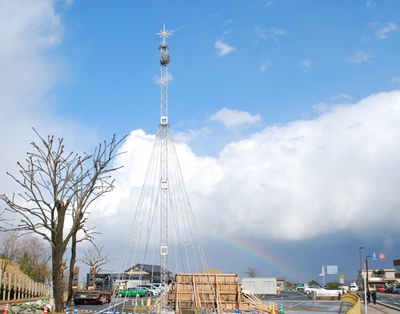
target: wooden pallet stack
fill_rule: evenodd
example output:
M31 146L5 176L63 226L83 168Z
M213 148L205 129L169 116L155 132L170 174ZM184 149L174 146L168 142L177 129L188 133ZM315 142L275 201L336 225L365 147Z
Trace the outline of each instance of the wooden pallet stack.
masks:
M191 313L212 312L223 313L240 311L241 312L254 312L255 309L258 313L271 313L266 306L256 295L243 292L241 284L236 274L205 274L176 274L176 281L171 284L168 296L168 306L176 311L176 313L181 312Z

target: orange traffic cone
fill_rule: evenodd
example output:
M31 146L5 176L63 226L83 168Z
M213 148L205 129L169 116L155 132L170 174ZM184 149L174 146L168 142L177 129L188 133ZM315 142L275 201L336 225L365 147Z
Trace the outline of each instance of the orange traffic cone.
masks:
M48 314L47 307L45 303L44 307L44 311L43 314Z
M3 314L8 314L8 310L9 304L7 301L6 306L4 310Z

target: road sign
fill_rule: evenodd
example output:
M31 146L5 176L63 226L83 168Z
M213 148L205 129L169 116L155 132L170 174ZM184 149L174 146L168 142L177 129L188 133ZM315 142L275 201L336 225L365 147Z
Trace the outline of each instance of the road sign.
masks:
M345 277L343 276L345 275L341 274L338 276L342 279Z
M382 252L378 254L378 258L381 260L385 260L386 256L387 255L383 252Z
M336 265L332 265L334 266L326 266L327 270L327 274L338 274L338 266Z
M378 255L375 253L373 253L371 257L371 260L378 260Z

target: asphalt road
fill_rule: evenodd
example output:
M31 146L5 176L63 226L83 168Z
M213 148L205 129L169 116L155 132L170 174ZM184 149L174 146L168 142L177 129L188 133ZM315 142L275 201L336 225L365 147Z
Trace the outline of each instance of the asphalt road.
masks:
M352 305L338 301L313 301L308 295L297 292L284 292L279 296L260 296L262 301L266 303L267 307L270 303L274 304L277 303L279 309L281 304L285 312L289 312L289 314L293 314L307 312L314 312L314 314L331 312L338 313L345 313ZM114 298L111 304L99 305L80 305L75 308L79 311L105 313L108 311L113 312L121 312L124 303L128 305L132 304L132 299L118 299ZM147 298L139 298L139 303L142 299L144 303Z

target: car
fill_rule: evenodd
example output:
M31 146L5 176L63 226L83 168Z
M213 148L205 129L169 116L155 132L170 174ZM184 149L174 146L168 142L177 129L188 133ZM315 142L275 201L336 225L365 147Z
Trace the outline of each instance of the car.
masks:
M156 287L158 290L162 291L167 290L168 286L167 284L163 283L152 283L152 285Z
M320 286L309 286L304 288L304 291L306 294L310 294L316 291L316 290L320 290L323 288Z
M159 290L151 288L151 287L144 286L140 285L141 286L137 286L137 288L141 289L146 291L146 296L155 296L159 295Z
M159 293L157 294L161 294L162 291L158 287L153 284L142 284L138 285L138 287L152 289L150 290L155 290Z
M358 291L358 287L355 283L351 283L349 286L349 291L356 292L354 291Z
M304 291L305 287L305 285L303 284L298 284L300 285L296 285L293 289L298 292L300 292Z
M400 292L400 286L394 286L393 288L392 286L392 290L391 293L399 294Z
M381 286L378 286L376 289L376 291L380 292L384 292L385 291L385 287Z
M389 286L385 288L384 291L386 293L390 293L392 289L392 286Z
M142 297L146 296L146 291L142 289L136 288L130 288L126 289L118 291L117 295L121 297L135 297L137 296Z

